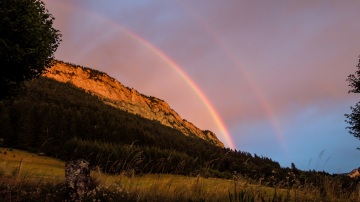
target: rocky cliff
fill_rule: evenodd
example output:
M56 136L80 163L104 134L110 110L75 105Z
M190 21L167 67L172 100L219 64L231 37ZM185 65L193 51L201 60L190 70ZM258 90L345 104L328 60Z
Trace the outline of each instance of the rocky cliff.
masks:
M106 74L92 69L66 63L62 62L56 62L56 64L52 66L44 76L54 79L61 82L69 82L76 86L85 90L93 95L102 99L105 103L130 113L137 114L145 118L158 121L165 125L181 131L184 135L191 136L197 136L220 147L224 147L224 145L216 136L213 132L206 130L201 130L191 123L182 118L164 101L160 99L143 95L134 89L126 87L116 80L110 77Z

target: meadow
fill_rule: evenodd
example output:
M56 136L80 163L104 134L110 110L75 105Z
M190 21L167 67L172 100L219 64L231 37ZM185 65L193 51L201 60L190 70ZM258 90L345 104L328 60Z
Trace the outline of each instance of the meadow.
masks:
M199 175L194 177L180 175L160 174L148 174L136 175L131 172L122 172L116 175L109 175L101 172L99 168L96 168L91 171L91 185L84 201L358 201L358 193L356 192L339 194L330 178L324 188L325 190L318 189L309 185L301 187L294 187L287 189L274 187L270 187L258 181L251 180L241 176L235 176L231 179L206 178ZM15 149L2 149L0 155L0 201L65 201L67 195L66 191L64 170L65 162L53 158Z

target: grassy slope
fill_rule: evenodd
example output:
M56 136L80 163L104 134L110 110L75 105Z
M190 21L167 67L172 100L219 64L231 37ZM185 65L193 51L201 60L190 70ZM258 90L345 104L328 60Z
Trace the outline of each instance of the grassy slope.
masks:
M59 160L52 158L44 156L38 156L37 154L31 153L26 151L18 150L1 149L2 153L0 155L0 172L4 175L15 175L20 166L20 174L23 176L33 177L52 178L64 178L64 169L65 163Z
M196 201L204 200L209 201L230 201L229 193L234 196L235 181L223 179L181 176L177 175L153 174L138 176L130 176L124 173L117 175L107 175L95 170L91 172L92 180L98 185L97 192L93 197L95 198L104 197L105 201L112 197L118 197L117 193L128 195L127 199L132 200L164 201L171 200L181 201L190 199ZM0 158L0 175L1 173L0 188L0 199L12 197L19 196L17 198L28 197L21 192L15 193L5 190L11 183L12 190L26 190L24 184L36 185L38 189L49 189L47 196L56 193L54 189L61 189L64 179L64 167L65 163L53 158L38 155L24 151L16 150L1 149ZM243 179L238 179L236 187L237 196L250 197L254 197L255 201L260 200L262 198L274 200L274 188L267 187L258 183L250 183ZM290 201L299 200L306 201L321 200L319 192L316 190L300 189L294 190L276 189L277 195L283 199L279 201L286 201L287 194L290 198ZM334 196L325 201L342 201ZM43 181L54 183L51 185L41 185ZM50 201L63 196L55 196L49 198ZM19 165L21 165L20 174L18 171ZM34 202L38 200L35 197ZM356 195L352 198L356 199ZM32 193L31 197L35 196ZM46 188L41 186L47 186Z

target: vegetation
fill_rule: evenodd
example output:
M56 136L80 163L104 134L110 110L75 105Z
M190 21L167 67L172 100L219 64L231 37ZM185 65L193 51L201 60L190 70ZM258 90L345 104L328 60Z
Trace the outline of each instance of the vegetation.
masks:
M49 157L55 157L62 160L68 160L81 158L89 161L92 168L92 184L84 201L310 201L356 201L359 197L355 191L359 180L340 175L331 175L325 172L301 171L293 163L290 168L283 168L276 162L269 158L227 148L220 148L195 136L186 136L179 131L161 124L157 121L146 119L106 105L104 101L68 83L61 83L51 79L41 77L35 80L30 79L38 77L53 63L53 54L61 40L59 31L52 27L54 18L48 12L41 0L24 0L18 1L6 0L0 2L0 147L0 201L63 201L67 196L64 180L64 162ZM347 115L350 133L360 139L360 103L352 108L352 114ZM360 60L356 74L348 77L353 94L360 92ZM97 79L103 72L88 69L92 79ZM22 92L12 99L4 99L14 92L14 88ZM11 149L12 148L24 149L33 153ZM25 85L18 88L24 81Z
M134 167L134 165L123 165L126 159L138 159L136 172L151 173L171 173L193 175L201 174L206 175L231 178L233 170L250 175L250 170L264 170L263 165L276 169L280 169L279 164L265 157L253 156L249 153L216 147L209 143L197 137L188 137L176 130L162 125L158 122L146 119L120 110L104 104L101 100L69 84L62 83L46 78L41 78L26 83L23 93L15 99L10 101L6 100L0 102L0 138L4 138L4 146L24 149L35 152L42 152L65 160L73 158L83 158L89 160L94 165L100 164L107 172L117 172L128 167ZM183 169L173 169L181 165ZM112 167L106 166L112 163Z
M287 189L297 187L313 186L319 189L324 188L327 180L338 182L332 186L339 186L339 190L346 190L350 192L356 188L356 181L344 176L331 175L325 172L307 171L298 170L294 164L289 168L283 168L276 162L268 158L250 154L246 152L217 147L199 138L191 136L189 137L174 129L162 125L157 121L149 120L107 105L100 99L68 83L63 83L50 79L44 77L26 82L19 96L11 100L0 101L0 136L3 146L10 148L18 148L38 153L43 153L63 160L67 160L80 158L88 160L93 167L99 166L102 171L110 174L131 173L135 175L154 174L174 174L192 177L200 176L205 178L210 177L233 179L235 173L248 181L268 186Z
M53 54L57 48L61 40L59 31L52 27L54 18L45 8L44 3L39 0L2 0L0 3L0 86L0 99L8 96L14 93L15 91L23 81L40 76L44 70L52 64L53 58Z
M296 197L298 192L314 194L323 198L329 197L335 194L348 199L352 197L358 181L341 175L331 175L325 172L307 171L301 171L293 164L288 168L283 168L276 162L266 157L262 157L245 152L218 147L195 136L185 136L179 131L161 124L157 121L149 120L104 104L104 101L68 83L62 83L45 77L41 77L35 80L26 81L17 97L0 101L0 143L6 148L17 148L66 160L82 158L88 160L94 169L103 173L114 175L116 180L106 179L115 183L127 177L142 176L146 177L136 177L136 190L131 187L125 189L123 184L114 186L99 182L95 187L99 187L95 193L98 198L98 194L116 197L125 196L124 200L152 199L156 201L163 200L183 199L189 199L197 201L213 199L215 193L221 201L228 199L232 201L237 201L241 198L245 200L260 200L271 197L280 198L279 190L287 190L287 195L281 194L281 201L293 196L294 189ZM28 194L44 189L41 193L48 195L54 190L61 190L47 200L56 200L64 196L65 190L62 183L51 180L55 176L60 176L54 173L47 175L42 172L38 174L46 185L35 180L29 174L19 178L26 180L18 182L20 173L34 173L31 169L27 171L22 167L26 162L21 159L19 165L9 171L4 170L2 176L5 184L0 185L4 197L15 196L28 198ZM208 185L199 185L200 180L205 183L214 177L223 179L228 185L221 193L215 192L220 187L213 187L207 190ZM180 183L179 188L169 189L176 181L174 175L182 175L181 181L187 182L187 186ZM254 187L271 187L272 192L256 192ZM9 159L9 151L3 151L7 165L18 164ZM163 182L156 182L156 176L171 176L170 185L168 179ZM94 78L104 73L89 69ZM22 192L13 192L18 189L28 191L24 196ZM147 177L151 178L149 182L142 182ZM32 200L38 200L44 196L40 195ZM161 194L155 196L152 189ZM141 189L139 184L148 184ZM243 189L249 185L252 189ZM39 186L32 186L36 182ZM301 198L306 199L306 195Z
M129 175L123 172L115 175L109 175L99 171L99 169L95 168L91 171L92 182L89 192L85 197L84 201L279 201L357 201L358 197L357 193L352 191L342 189L335 184L339 183L333 178L326 178L325 183L323 188L318 188L309 183L304 186L295 186L291 188L271 187L263 184L258 181L252 181L241 176L235 176L231 179L207 178L200 176L186 176L180 175L158 174ZM0 201L63 201L67 198L66 188L64 184L64 162L52 158L31 153L19 150L2 148L0 155L0 176Z
M356 103L355 107L351 107L352 114L345 114L346 119L347 118L346 122L351 126L348 127L350 134L355 135L353 136L359 139L360 139L360 102ZM348 77L347 81L349 82L349 86L351 87L351 90L349 90L349 93L360 93L360 58L357 67L358 68L355 74L350 74Z

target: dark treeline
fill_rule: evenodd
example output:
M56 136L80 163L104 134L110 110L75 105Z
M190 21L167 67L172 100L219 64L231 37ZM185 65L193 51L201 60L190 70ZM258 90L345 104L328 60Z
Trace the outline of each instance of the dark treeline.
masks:
M298 170L294 165L290 168L281 168L278 163L269 158L252 155L246 152L236 151L226 148L217 147L199 138L186 136L177 130L162 125L157 121L148 120L137 115L131 114L105 104L102 100L68 83L63 83L47 78L41 78L27 82L19 96L11 100L4 100L0 102L0 136L3 140L3 146L28 150L33 152L42 153L65 160L81 158L88 160L91 165L100 167L104 172L117 173L130 171L134 173L167 173L211 177L233 178L234 170L240 175L253 180L261 181L270 185L292 186L296 184L312 183L316 186L321 186L325 177L329 177L329 174L320 172L306 172ZM341 184L347 188L353 184L351 180L339 175L339 180L348 180Z

